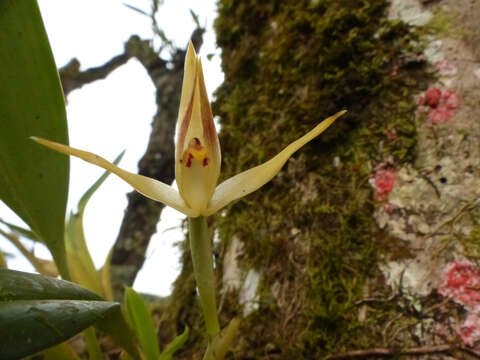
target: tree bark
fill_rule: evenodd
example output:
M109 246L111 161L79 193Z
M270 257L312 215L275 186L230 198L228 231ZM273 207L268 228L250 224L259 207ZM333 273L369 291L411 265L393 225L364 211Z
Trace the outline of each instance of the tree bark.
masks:
M381 356L385 357L434 358L436 352L449 356L478 356L480 339L478 286L480 282L478 209L480 164L479 137L480 42L476 24L480 11L478 1L329 1L225 1L219 1L219 16L216 21L217 43L221 47L225 82L218 90L214 111L220 118L223 163L222 176L226 178L266 160L324 118L344 108L350 111L324 134L294 156L271 183L227 208L215 221L220 240L215 253L222 327L234 316L243 317L239 338L233 349L234 359L313 359ZM189 307L176 314L176 321L187 320L193 329L202 327L197 307ZM199 358L201 336L196 335L179 357L183 359ZM190 286L180 297L181 287L177 281L172 298L191 303L196 297Z

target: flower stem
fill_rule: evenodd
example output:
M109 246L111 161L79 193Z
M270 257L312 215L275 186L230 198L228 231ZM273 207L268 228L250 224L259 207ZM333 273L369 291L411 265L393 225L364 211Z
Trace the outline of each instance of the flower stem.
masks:
M198 217L194 218L189 218L190 247L191 251L194 272L201 304L205 320L206 328L210 341L219 333L220 329L217 312L216 303L215 281L213 265L213 258L211 240L208 236L206 221L206 217Z

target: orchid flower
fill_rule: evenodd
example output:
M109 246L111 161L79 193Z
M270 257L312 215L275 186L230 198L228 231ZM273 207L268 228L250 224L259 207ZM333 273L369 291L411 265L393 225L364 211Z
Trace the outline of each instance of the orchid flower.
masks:
M146 197L163 203L191 217L208 216L220 210L233 201L251 193L270 181L280 170L293 153L327 129L337 118L347 111L341 111L326 119L309 132L289 145L278 154L267 162L231 177L217 186L218 177L220 173L221 153L212 113L205 86L201 62L190 42L186 55L182 91L176 131L175 174L179 192L170 186L154 179L126 171L109 162L98 155L37 137L31 137L37 142L59 152L77 157L107 170L117 175Z

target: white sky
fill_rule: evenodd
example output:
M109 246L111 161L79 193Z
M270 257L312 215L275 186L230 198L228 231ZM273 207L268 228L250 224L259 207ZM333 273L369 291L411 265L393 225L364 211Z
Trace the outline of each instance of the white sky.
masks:
M126 148L126 153L119 166L136 173L138 161L145 152L155 109L154 87L142 66L135 60L131 60L126 64L110 74L106 80L93 83L69 94L67 107L70 145L97 153L111 160ZM106 0L38 0L57 65L61 67L73 57L79 58L83 69L101 65L114 56L122 53L124 44L133 33L143 38L152 38L150 20L124 6L122 1ZM215 0L166 0L159 12L158 24L177 46L185 46L195 26L188 9L198 14L202 25L208 24L201 53L209 96L223 80L212 24L215 17ZM110 177L92 198L87 206L84 220L87 242L97 268L102 266L109 250L116 238L127 202L125 194L133 190L128 185L114 176ZM148 249L147 260L134 285L136 290L160 295L168 295L179 270L178 253L172 244L185 238L178 227L183 215L167 207L162 213L162 219ZM73 209L82 195L101 174L102 170L76 159L71 159L69 203L68 210ZM8 260L9 268L33 272L32 267L20 255ZM0 202L0 217L8 221L19 223L21 222ZM124 0L129 4L149 12L150 0ZM0 250L15 253L7 241L0 237ZM36 249L38 256L47 257L49 253L38 245ZM210 62L206 58L206 54L217 53Z

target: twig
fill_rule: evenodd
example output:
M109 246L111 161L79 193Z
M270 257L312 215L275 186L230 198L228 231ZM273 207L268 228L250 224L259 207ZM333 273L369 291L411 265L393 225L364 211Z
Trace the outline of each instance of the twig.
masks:
M407 349L399 349L377 348L350 351L329 356L325 359L342 359L366 357L385 357L403 355L423 355L443 353L447 353L456 350L464 351L476 357L480 358L479 354L476 352L466 348L453 345L448 345L437 345L411 348Z

